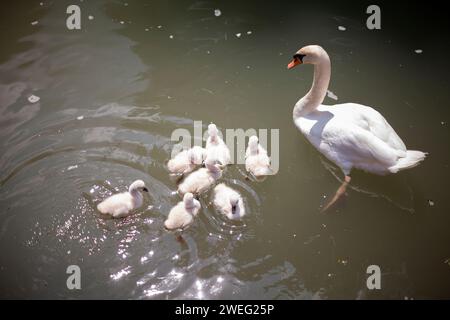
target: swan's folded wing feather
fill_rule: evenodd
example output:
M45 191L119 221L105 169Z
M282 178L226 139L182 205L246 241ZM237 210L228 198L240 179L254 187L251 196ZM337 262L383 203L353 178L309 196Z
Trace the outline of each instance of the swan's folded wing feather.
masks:
M397 150L406 152L406 146L402 140L381 113L370 107L362 105L354 105L359 106L360 114L362 118L367 124L369 131L378 138L386 143L392 148Z
M364 162L368 163L372 161L388 165L394 165L398 158L397 151L370 131L355 125L348 125L340 129L347 132L334 132L333 139L329 139L331 143L335 145L336 153L339 157L343 157L342 161L349 161L353 163Z

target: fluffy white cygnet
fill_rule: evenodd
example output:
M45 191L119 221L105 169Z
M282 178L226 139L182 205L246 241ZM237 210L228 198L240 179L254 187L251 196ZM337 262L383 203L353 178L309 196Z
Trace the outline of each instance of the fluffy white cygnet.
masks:
M196 194L200 194L205 191L213 185L221 176L222 172L219 166L211 159L207 157L205 161L205 168L201 168L187 176L185 180L179 185L178 190L179 194L191 193Z
M242 218L245 214L245 208L243 200L240 194L236 191L222 183L214 187L214 198L213 202L216 209L227 216L231 220L237 220Z
M208 127L208 132L209 136L207 140L206 145L207 157L212 159L213 161L218 162L223 166L225 166L231 163L230 153L229 149L223 140L218 134L219 132L215 124L210 124Z
M190 172L194 170L197 166L202 164L206 157L206 149L199 146L194 146L193 148L186 150L182 151L169 161L167 165L170 172L176 174L185 174Z
M246 151L246 155L245 166L247 171L251 173L256 177L258 177L272 174L270 167L270 159L267 154L267 151L260 145L256 136L250 137L248 146Z
M121 193L113 195L102 201L101 203L97 205L97 209L103 214L109 214L115 218L119 218L127 216L131 211L141 206L143 202L143 197L140 191L148 192L148 190L145 186L145 183L141 180L137 180L131 184L128 192Z
M193 221L195 217L198 213L201 207L200 202L193 198L193 193L186 193L183 198L183 201L181 201L174 207L170 211L167 219L164 223L165 228L169 230L183 229L190 225Z

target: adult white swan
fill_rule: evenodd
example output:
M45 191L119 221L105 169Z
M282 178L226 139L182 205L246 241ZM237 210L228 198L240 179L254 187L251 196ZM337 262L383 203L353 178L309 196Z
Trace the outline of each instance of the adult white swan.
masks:
M340 167L345 175L345 179L333 198L322 210L328 209L338 198L344 194L347 186L350 182L350 173L353 167L376 174L383 175L414 167L424 160L426 153L419 151L407 150L404 143L394 130L380 113L370 107L353 103L346 103L329 106L322 104L328 89L331 73L331 63L328 55L322 47L315 45L311 45L302 48L293 56L293 60L288 65L288 70L300 64L314 64L314 78L312 86L308 93L296 103L293 112L293 118L296 126L317 149L331 161Z

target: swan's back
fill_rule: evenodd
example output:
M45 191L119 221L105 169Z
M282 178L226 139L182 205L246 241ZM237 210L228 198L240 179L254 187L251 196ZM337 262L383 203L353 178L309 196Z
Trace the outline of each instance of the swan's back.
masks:
M405 144L386 120L379 112L370 107L353 103L347 103L330 106L324 105L318 106L316 110L304 116L294 119L296 125L313 145L329 159L337 164L348 174L352 167L379 174L392 172L389 168L396 165L399 159L407 156Z
M327 105L321 105L313 112L305 116L295 119L295 123L305 136L314 140L320 139L327 135L327 128L339 126L345 131L345 129L351 130L350 126L356 126L368 132L384 142L393 149L400 151L406 151L406 146L395 131L381 114L373 108L359 104L353 103L346 103L329 106Z
M136 207L135 201L129 192L124 193L116 194L106 199L99 204L98 204L97 208L101 213L105 214L109 214L115 217L121 217L128 214L130 210L132 210Z

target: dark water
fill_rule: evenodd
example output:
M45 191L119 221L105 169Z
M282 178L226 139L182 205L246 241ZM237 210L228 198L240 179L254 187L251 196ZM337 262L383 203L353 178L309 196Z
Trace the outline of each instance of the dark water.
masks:
M448 139L449 135L448 21L440 5L403 2L382 5L382 30L370 31L365 27L367 3L288 3L252 1L128 1L113 1L13 1L3 4L1 15L0 96L0 298L124 298L253 299L378 298L450 298L450 266L449 163ZM333 59L330 90L338 96L338 102L358 102L378 108L410 148L430 152L428 159L417 168L384 178L354 171L351 188L344 202L329 214L320 214L320 209L338 187L340 172L309 145L292 123L292 106L310 87L313 69L306 66L289 72L285 69L294 51L307 44L321 44ZM174 183L164 167L174 144L170 136L177 127L193 131L193 122L202 120L204 128L213 121L221 128L280 129L280 169L277 175L258 183L244 180L242 165L228 168L223 179L244 194L249 213L242 223L230 223L210 208L210 194L202 198L203 208L198 219L184 234L185 243L177 242L174 235L163 230L163 222L171 207L179 201ZM97 203L112 192L121 191L135 179L144 179L151 192L143 207L126 220L103 219L95 209ZM82 30L70 31L65 27L66 7L78 3L82 14ZM74 264L81 266L82 290L70 292L66 286L66 266ZM368 292L366 268L373 263L382 269L382 290ZM32 94L41 97L35 104L26 99ZM213 9L221 9L221 16L215 17ZM337 103L327 97L325 103Z

